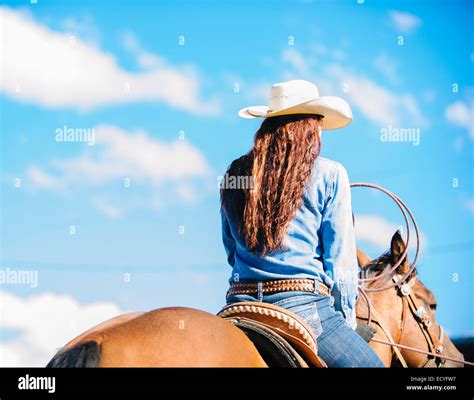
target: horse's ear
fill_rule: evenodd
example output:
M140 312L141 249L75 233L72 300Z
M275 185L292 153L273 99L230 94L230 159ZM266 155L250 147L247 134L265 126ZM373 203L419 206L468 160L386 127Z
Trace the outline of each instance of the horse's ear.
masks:
M398 262L400 258L406 249L406 245L399 230L397 230L393 236L391 242L391 259L392 265ZM400 274L404 274L408 272L410 265L407 256L405 256L402 262L397 269L396 272Z
M363 269L372 261L366 253L361 250L357 248L357 258L358 264L361 269Z

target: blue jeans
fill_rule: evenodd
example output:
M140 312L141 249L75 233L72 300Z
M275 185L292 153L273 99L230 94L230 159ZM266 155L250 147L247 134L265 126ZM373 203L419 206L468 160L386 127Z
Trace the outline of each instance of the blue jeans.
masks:
M332 296L323 296L316 293L291 291L293 292L281 292L263 295L261 301L279 306L289 310L298 315L311 326L317 338L318 344L318 353L329 367L384 367L384 365L372 349L346 322L341 312L335 310ZM227 300L227 304L243 301L260 301L256 296L246 294L229 296Z

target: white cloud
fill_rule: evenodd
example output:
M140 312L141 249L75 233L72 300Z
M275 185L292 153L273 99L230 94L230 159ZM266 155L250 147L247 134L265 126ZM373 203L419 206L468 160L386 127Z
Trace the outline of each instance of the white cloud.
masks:
M460 136L458 136L455 140L453 144L454 150L458 153L459 153L463 150L464 146L464 141L465 143L464 137Z
M462 128L464 128L468 131L470 138L474 140L474 102L471 102L470 105L466 102L460 101L456 101L448 106L445 111L445 116L448 121Z
M310 57L313 61L325 59L331 59L335 61L340 61L346 58L346 54L342 49L338 48L334 48L328 49L325 45L320 42L312 42L308 44L309 53L308 51Z
M282 51L281 60L286 67L289 67L289 70L284 70L282 74L282 80L301 79L306 79L312 81L317 85L321 96L329 95L333 95L335 91L334 85L327 77L324 73L324 65L319 62L321 48L325 48L321 45L310 46L310 51L304 55L294 48L292 48Z
M310 71L308 63L306 59L300 52L293 48L289 48L284 50L281 57L283 62L288 64L300 75L304 77L310 75Z
M101 302L86 304L82 304L70 295L61 295L54 293L44 293L25 298L19 297L6 291L0 291L0 323L2 330L11 330L19 332L13 338L0 341L0 367L38 367L45 366L57 350L79 334L103 321L123 313L118 306L110 302Z
M365 117L376 124L384 126L392 125L398 127L404 127L425 128L429 126L429 121L423 114L414 95L407 93L396 93L360 74L348 70L336 63L322 64L317 61L317 54L313 51L306 57L296 49L292 48L283 51L281 59L292 71L285 71L283 75L284 79L294 79L300 77L311 80L317 84L321 95L336 95L344 88L348 88L347 92L340 93L342 97L348 100L349 104L358 108ZM387 56L381 56L375 63L377 68L382 69L384 74L390 76L394 81L398 79L396 62Z
M93 199L93 204L98 212L107 217L111 219L116 219L120 217L123 213L123 210L120 208L111 204L109 201L103 198L99 197Z
M58 190L62 189L62 183L55 177L42 170L36 166L31 166L27 168L26 174L32 182L34 186L47 189Z
M164 206L177 201L188 204L195 203L199 196L200 191L206 190L206 185L198 186L210 177L211 169L204 155L186 140L162 141L154 138L144 131L127 132L115 126L101 125L93 129L95 141L93 147L81 142L82 152L69 158L55 159L44 165L30 165L26 170L25 186L27 190L49 190L66 195L73 194L76 199L88 196L93 207L101 214L114 220L135 209L148 208L158 210ZM105 198L102 193L104 189L109 191Z
M285 69L279 74L279 80L282 81L296 79L305 79L313 81L317 85L321 95L329 95L334 93L334 86L323 74L323 68L317 61L323 56L335 60L342 60L345 56L344 52L338 49L330 51L321 43L310 43L308 52L304 54L293 47L287 47L282 52L279 60L272 59L266 60L265 65L271 69L277 69L280 62ZM261 104L266 104L271 87L276 82L267 80L256 82L246 82L242 78L228 74L227 79L231 84L239 83L241 88L241 92L249 102ZM242 104L244 106L249 104Z
M160 141L150 136L144 131L127 132L117 127L108 125L101 125L94 128L95 136L95 146L84 146L84 152L78 156L67 159L56 160L52 162L56 174L42 171L36 166L29 167L29 171L35 171L35 176L49 177L41 179L36 178L36 183L40 184L44 183L43 187L52 188L52 182L60 182L65 186L72 184L90 186L128 178L133 182L146 183L157 185L167 181L178 182L188 178L204 177L209 171L209 167L205 158L200 151L184 140L177 140L170 142Z
M60 30L65 33L74 37L74 38L79 37L84 41L94 46L98 45L101 35L99 28L91 14L83 14L81 15L77 15L73 17L69 17L60 21L59 26Z
M349 89L346 94L349 98L349 102L357 106L367 119L375 123L385 126L389 125L400 126L414 125L414 127L425 127L429 126L429 121L422 113L414 96L408 93L395 93L366 77L346 70L338 65L331 65L328 69L328 73L336 79L338 79L341 86L345 86Z
M391 22L397 30L398 32L402 33L409 34L415 31L422 24L422 20L417 16L410 13L393 10L390 13Z
M178 67L171 65L161 57L142 51L137 44L135 49L139 64L148 68L138 72L129 72L121 68L113 55L66 33L57 32L37 23L23 14L6 7L0 7L0 17L2 21L1 38L1 53L2 76L0 87L5 94L17 100L35 104L50 108L60 108L64 107L86 110L102 106L142 101L161 102L173 107L201 115L216 115L220 110L217 100L202 100L200 92L200 77L195 68L190 66Z
M319 42L315 42L317 43L311 43L310 46L310 50L315 54L323 56L327 55L329 51L325 45Z
M390 82L395 84L399 83L400 79L399 80L398 72L399 62L384 52L377 56L374 62L374 67Z
M266 83L261 83L250 86L245 92L246 97L251 101L259 102L259 104L267 104L272 83L268 82L264 82Z
M133 33L128 31L122 35L122 44L125 49L133 55L134 55L138 63L138 65L145 69L157 67L162 62L159 57L155 55L144 50L139 43L137 38Z
M395 116L396 110L395 105L396 101L390 92L368 79L356 76L346 76L345 79L342 77L344 83L348 85L348 95L354 104L357 105L364 115L370 120L376 123L386 125L393 123L398 124L397 117Z
M377 250L382 251L389 249L392 236L399 228L403 233L407 228L403 225L398 225L383 218L375 215L357 214L355 217L355 231L357 242L367 242L374 246ZM416 237L413 227L410 230L410 249L414 249ZM420 249L426 247L426 237L420 232Z
M178 185L176 189L177 194L182 202L190 204L190 203L194 203L196 199L196 194L194 189L189 185Z
M346 57L345 53L342 50L338 49L334 49L331 54L334 59L340 61L342 61Z
M355 230L357 241L365 241L370 243L381 250L388 249L390 246L390 242L391 238L398 228L396 225L377 216L371 215L355 215Z
M422 94L424 101L431 103L436 99L436 93L434 89L427 89L429 90L425 90Z
M465 209L469 211L473 216L474 214L474 198L463 199L463 205Z

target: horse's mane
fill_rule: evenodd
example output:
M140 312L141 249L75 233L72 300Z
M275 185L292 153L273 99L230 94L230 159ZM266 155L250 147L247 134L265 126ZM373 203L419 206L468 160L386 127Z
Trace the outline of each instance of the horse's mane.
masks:
M393 267L392 260L392 255L390 250L387 250L386 252L371 261L362 268L363 274L366 278L371 278L376 276L382 273L385 269ZM397 273L402 274L405 273L401 270L403 263L391 274L387 278L391 279L393 275ZM410 274L409 279L417 275L417 271L416 266Z

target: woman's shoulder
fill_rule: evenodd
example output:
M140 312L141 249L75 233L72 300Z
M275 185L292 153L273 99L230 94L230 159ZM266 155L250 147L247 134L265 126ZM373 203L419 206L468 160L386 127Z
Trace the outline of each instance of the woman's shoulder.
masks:
M318 157L313 173L313 182L315 183L319 182L321 186L321 184L327 189L331 192L330 188L340 184L346 184L349 182L349 178L348 173L346 169L340 162L323 157Z
M340 174L347 175L347 172L343 165L340 162L323 157L318 157L315 166L314 171L316 176L323 176L328 179L333 179Z
M336 188L340 186L347 187L349 186L349 180L347 172L344 166L340 162L323 157L317 157L316 164L313 173L313 179L312 179L310 192L318 194L317 198L323 198L325 203L330 196L335 192Z

